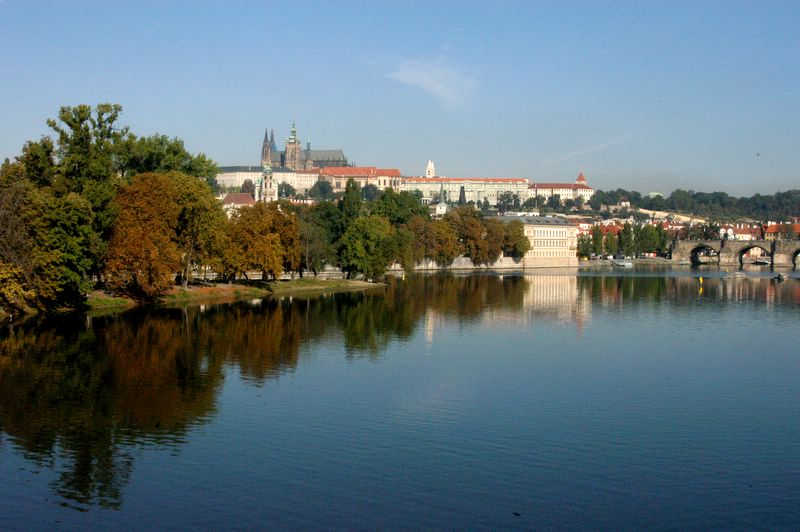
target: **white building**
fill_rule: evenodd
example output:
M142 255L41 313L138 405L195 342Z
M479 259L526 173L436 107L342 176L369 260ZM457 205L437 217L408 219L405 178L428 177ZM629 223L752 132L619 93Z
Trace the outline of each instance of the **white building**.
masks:
M527 198L533 198L537 197L541 198L545 201L552 196L559 195L562 203L568 199L577 201L579 197L583 199L584 203L588 202L594 193L594 189L589 186L586 179L581 172L574 183L530 183Z
M408 192L421 191L423 203L431 203L435 199L442 200L440 193L444 192L446 201L455 202L459 200L461 187L464 188L466 202L488 201L492 205L496 205L499 196L505 193L516 194L523 202L527 196L528 190L528 180L524 178L491 178L469 177L407 177L402 179L399 190Z
M225 189L229 189L234 188L239 189L242 185L248 179L255 184L258 179L262 177L264 168L261 166L228 166L226 167L220 167L220 172L216 176L216 180L219 186Z
M285 183L293 187L298 194L305 194L316 184L319 179L320 171L317 169L301 170L277 169L272 172L274 185L277 188L281 183Z
M348 180L352 179L362 188L368 185L373 185L382 190L389 188L396 190L401 189L401 175L398 169L367 167L326 167L321 170L319 176L320 180L330 182L335 193L344 191Z
M523 217L513 216L499 216L498 219L506 223L517 220L523 223L524 233L529 239L531 246L523 259L523 268L548 267L578 267L577 250L577 227L564 218L559 217L527 216Z

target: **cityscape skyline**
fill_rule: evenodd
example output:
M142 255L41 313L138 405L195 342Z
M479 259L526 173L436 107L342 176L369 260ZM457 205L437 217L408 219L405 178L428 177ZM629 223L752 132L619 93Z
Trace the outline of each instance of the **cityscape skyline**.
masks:
M33 4L7 0L0 2L0 69L6 81L0 88L0 98L7 104L0 130L0 159L18 156L24 142L50 133L45 120L56 116L59 106L111 102L124 106L120 122L139 136L159 133L184 139L188 151L205 153L221 166L256 163L265 125L275 129L279 147L294 120L303 144L343 150L353 164L399 168L404 175L424 175L425 163L432 158L442 176L523 177L535 181L564 181L584 172L596 188L668 193L677 188L726 192L739 197L798 188L800 103L795 94L800 82L800 37L794 27L800 4L729 2L654 4L587 2L506 2L490 7L480 3L421 3L411 2L275 5L253 2L196 4L191 2L106 4L98 2Z

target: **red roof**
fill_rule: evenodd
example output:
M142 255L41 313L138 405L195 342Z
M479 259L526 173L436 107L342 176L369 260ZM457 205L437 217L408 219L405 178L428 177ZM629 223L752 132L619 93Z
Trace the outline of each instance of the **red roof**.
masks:
M252 194L248 193L228 193L223 199L223 205L248 205L255 204L255 200Z
M774 224L766 227L765 234L773 234L784 233L788 231L790 227L795 234L800 234L800 224Z
M400 177L400 171L397 169L381 169L374 167L325 167L319 173L323 175L346 177Z
M570 183L531 183L528 188L535 189L569 189L573 190L582 189L591 190L591 187L584 184Z
M409 177L404 180L409 183L422 183L426 182L431 183L452 183L459 182L498 183L527 183L527 179L523 178L494 178L472 177Z
M576 181L577 184L586 184L587 182L582 172L581 172L578 177Z

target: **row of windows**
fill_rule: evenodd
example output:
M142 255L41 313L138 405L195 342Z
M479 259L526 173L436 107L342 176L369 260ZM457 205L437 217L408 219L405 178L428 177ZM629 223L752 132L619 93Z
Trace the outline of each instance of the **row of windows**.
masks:
M566 257L575 256L575 253L568 250L538 250L533 252L533 256L538 257Z

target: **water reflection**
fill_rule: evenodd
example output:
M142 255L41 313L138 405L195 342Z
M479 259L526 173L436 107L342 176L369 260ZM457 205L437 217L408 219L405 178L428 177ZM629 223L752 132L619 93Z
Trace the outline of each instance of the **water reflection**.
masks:
M527 325L540 321L584 326L600 308L665 305L684 308L707 300L724 303L750 301L766 306L800 303L800 282L793 278L782 284L767 278L720 277L700 280L697 276L582 276L570 275L498 276L490 275L420 275L391 280L384 293L356 293L314 298L196 307L183 309L138 311L102 318L71 318L50 322L9 325L0 332L0 435L31 463L55 472L52 490L63 502L81 510L93 506L118 508L135 465L133 450L143 446L182 447L192 427L214 419L217 399L228 370L238 371L246 381L260 385L297 369L304 346L323 341L342 346L343 357L380 357L390 342L403 342L420 332L431 340L443 322Z

